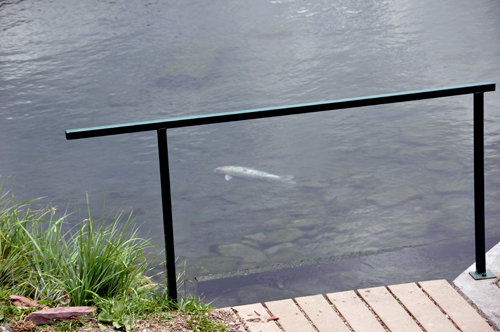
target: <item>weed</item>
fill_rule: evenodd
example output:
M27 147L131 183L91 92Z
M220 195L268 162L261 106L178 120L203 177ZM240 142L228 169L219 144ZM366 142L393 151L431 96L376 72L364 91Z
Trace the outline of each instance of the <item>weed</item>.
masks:
M64 321L62 321L54 325L53 331L56 332L75 331L76 329L85 325L85 318L81 317L72 320Z
M215 322L205 315L200 315L192 314L188 315L186 321L194 331L198 332L211 331L221 331L219 332L227 331L227 327L223 324Z
M205 304L203 303L202 299L198 298L197 300L195 296L193 296L188 298L182 297L180 298L179 307L179 311L183 312L184 313L199 313L203 314L208 312L212 310L211 303Z

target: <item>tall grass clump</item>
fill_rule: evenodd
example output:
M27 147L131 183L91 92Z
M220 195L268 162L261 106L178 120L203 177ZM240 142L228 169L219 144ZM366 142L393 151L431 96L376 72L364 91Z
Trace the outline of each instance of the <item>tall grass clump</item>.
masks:
M42 295L49 296L67 295L74 306L93 305L98 298L112 298L119 295L142 291L146 273L151 269L144 253L146 247L154 247L146 240L137 236L137 228L132 227L133 220L132 213L120 213L110 216L103 214L98 218L91 214L87 195L87 216L68 231L64 232L66 216L56 220L49 220L47 229L40 228L41 224L37 225L37 231L26 231L30 236L33 252L32 264L38 292Z
M97 218L91 214L87 195L87 210L83 221L78 208L78 222L71 228L68 222L69 215L65 214L59 218L55 218L55 208L36 209L35 200L14 204L14 197L2 191L3 185L0 184L0 248L0 285L8 287L18 287L21 294L40 300L57 301L64 297L70 299L70 305L78 306L93 305L97 299L119 296L133 292L143 292L148 279L145 275L150 271L150 265L145 253L146 248L154 248L148 241L139 237L133 223L132 212L107 215L103 214Z
M31 269L29 259L33 252L30 245L31 239L25 231L31 224L45 215L45 212L34 211L30 208L33 204L34 200L28 201L21 203L14 203L14 197L3 191L4 183L0 183L0 285L5 287L19 289L19 291L30 293L29 282L27 282L30 276Z
M40 208L36 199L16 204L13 195L3 191L3 184L0 182L0 323L21 321L27 313L9 304L8 295L23 295L39 301L50 308L59 305L85 306L90 305L98 307L96 318L100 324L110 324L116 328L131 332L137 320L160 321L168 320L179 314L186 315L186 321L194 331L226 331L224 324L214 323L205 314L212 309L210 304L204 305L201 299L189 298L181 298L180 303L171 301L168 296L167 275L163 286L153 283L148 275L153 269L152 263L156 257L147 257L146 252L150 252L149 248L156 249L148 240L138 237L138 229L133 227L134 218L127 212L110 215L103 214L97 217L91 214L88 195L85 216L81 215L77 200L77 223L68 221L72 214L65 213L57 218L55 207ZM69 322L69 330L73 329L73 323ZM178 286L183 284L178 275Z

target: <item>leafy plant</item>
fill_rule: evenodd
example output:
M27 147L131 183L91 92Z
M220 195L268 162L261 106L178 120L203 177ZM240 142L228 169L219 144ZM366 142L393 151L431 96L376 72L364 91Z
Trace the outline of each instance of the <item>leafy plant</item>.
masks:
M76 329L85 325L85 318L81 317L79 317L74 319L60 322L55 325L53 331L58 332L75 331Z
M181 296L178 306L180 311L184 313L194 313L192 312L204 314L212 310L211 303L205 304L203 303L202 299L198 297L198 299L194 296L188 298L182 297Z
M112 324L114 328L120 329L124 328L127 332L131 331L134 325L135 319L134 311L129 309L127 302L127 297L123 297L118 299L109 299L106 306L101 306L102 312L98 316L98 320L101 322L108 323Z
M141 292L131 292L112 298L107 298L97 297L95 304L101 310L97 319L101 322L111 324L116 328L124 328L128 331L133 327L134 323L139 315L142 319L155 318L159 318L168 319L172 317L172 311L179 306L163 295L155 293L152 289L147 288Z
M179 312L186 314L186 321L194 331L198 332L209 331L213 331L222 332L227 331L227 327L223 324L219 323L209 318L208 313L212 310L211 303L205 305L200 297L197 298L193 296L187 298L181 297L179 304Z

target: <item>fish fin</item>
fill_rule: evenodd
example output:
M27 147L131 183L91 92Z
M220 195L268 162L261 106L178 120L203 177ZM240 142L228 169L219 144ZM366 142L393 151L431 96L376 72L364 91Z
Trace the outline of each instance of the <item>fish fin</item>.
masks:
M233 177L230 175L226 174L225 177L226 181L228 181L232 179Z
M282 182L290 184L295 184L297 183L293 180L294 178L294 176L292 175L284 175L286 176L281 176Z

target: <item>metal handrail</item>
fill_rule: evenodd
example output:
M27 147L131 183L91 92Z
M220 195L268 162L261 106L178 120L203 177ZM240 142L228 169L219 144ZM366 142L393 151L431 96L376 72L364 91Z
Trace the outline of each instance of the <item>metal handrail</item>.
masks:
M477 279L494 277L490 271L486 269L484 191L484 92L495 91L495 83L489 82L469 85L371 96L364 97L295 105L202 115L115 125L76 129L66 131L66 138L70 140L157 130L158 143L162 205L166 255L168 292L171 299L177 299L172 211L168 156L167 129L264 118L316 112L395 103L460 95L473 94L474 120L474 188L476 271L471 271L471 275Z

